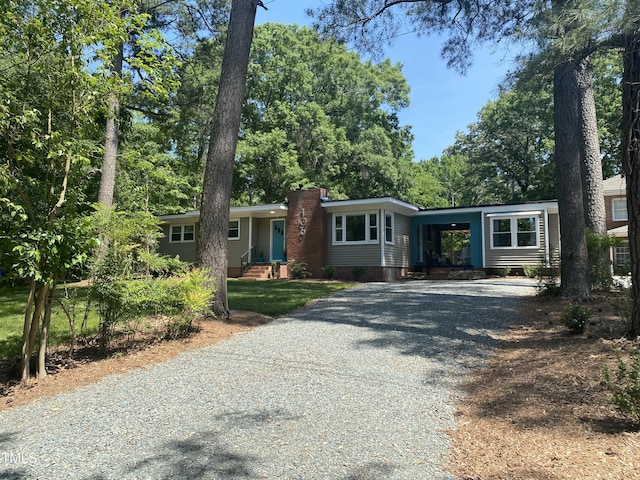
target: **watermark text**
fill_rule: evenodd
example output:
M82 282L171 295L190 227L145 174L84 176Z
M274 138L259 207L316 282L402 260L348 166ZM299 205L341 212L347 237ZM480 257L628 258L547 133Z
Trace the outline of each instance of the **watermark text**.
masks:
M6 465L24 465L36 463L37 459L35 454L31 453L19 452L0 452L0 463L4 463Z

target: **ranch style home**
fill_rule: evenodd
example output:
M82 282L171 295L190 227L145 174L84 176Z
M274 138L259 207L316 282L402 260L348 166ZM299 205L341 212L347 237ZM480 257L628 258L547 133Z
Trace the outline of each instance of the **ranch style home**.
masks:
M287 259L306 263L313 277L322 277L324 268L330 266L335 278L371 281L392 281L400 279L412 271L426 274L461 269L481 269L491 272L509 267L513 271L519 271L527 264L537 264L559 252L560 240L558 206L556 201L542 201L517 204L425 209L392 197L331 201L325 189L313 187L289 192L287 201L282 203L231 208L228 235L228 277L269 278L274 264L285 277ZM196 244L199 224L199 210L181 214L161 216L164 234L159 243L159 253L180 257L184 261L195 261ZM626 237L626 202L624 180L618 176L604 182L608 227L612 235ZM628 261L628 245L623 243L612 252L616 265Z

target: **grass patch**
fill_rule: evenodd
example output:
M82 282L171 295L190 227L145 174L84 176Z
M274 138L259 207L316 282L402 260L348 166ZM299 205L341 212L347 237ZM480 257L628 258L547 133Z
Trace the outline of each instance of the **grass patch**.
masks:
M229 279L228 284L228 293L230 310L245 310L272 316L283 315L304 305L310 301L353 286L352 283L326 282L286 281L252 282ZM19 355L22 344L22 333L24 318L24 309L29 289L23 287L0 287L0 359ZM54 346L67 343L71 337L68 320L60 306L56 304L52 312L49 346ZM70 287L77 295L76 330L79 335L88 287ZM92 335L97 331L99 320L94 303L92 305L85 334ZM60 287L58 295L63 295L63 291Z
M24 319L24 311L29 289L25 287L5 287L0 289L0 359L19 355L22 345L22 335ZM56 302L52 311L49 339L49 345L53 346L63 344L69 341L70 337L69 321L61 308ZM69 287L76 292L78 299L76 325L76 332L79 334L88 288L84 287ZM92 307L84 334L94 334L97 330L99 320L94 304ZM57 296L63 295L63 288L58 288Z
M264 282L254 282L228 279L228 291L229 309L234 310L245 310L272 316L280 316L303 306L310 301L330 294L337 291L353 287L353 283L330 282L289 281L283 280Z

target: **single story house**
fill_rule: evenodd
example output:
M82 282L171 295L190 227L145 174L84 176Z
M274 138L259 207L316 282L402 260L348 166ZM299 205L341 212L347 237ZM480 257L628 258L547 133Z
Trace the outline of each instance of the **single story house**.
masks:
M555 201L534 202L511 205L497 205L428 209L391 197L331 201L325 189L313 187L289 192L287 201L283 203L231 208L228 230L228 276L241 277L248 266L259 264L284 263L288 260L304 261L314 277L322 277L324 267L331 266L336 278L391 281L401 278L411 271L429 271L434 268L520 269L526 264L536 264L559 251L560 241L558 207ZM185 261L194 261L198 234L199 211L192 211L182 214L161 216L164 232L159 247L160 254L179 255Z

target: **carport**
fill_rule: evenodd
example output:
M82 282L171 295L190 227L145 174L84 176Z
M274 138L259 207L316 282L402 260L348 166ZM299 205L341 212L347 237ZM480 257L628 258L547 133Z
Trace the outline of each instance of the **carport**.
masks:
M412 264L415 270L421 270L425 268L436 267L483 268L483 242L482 213L479 209L459 208L450 209L426 210L418 213L412 219Z

